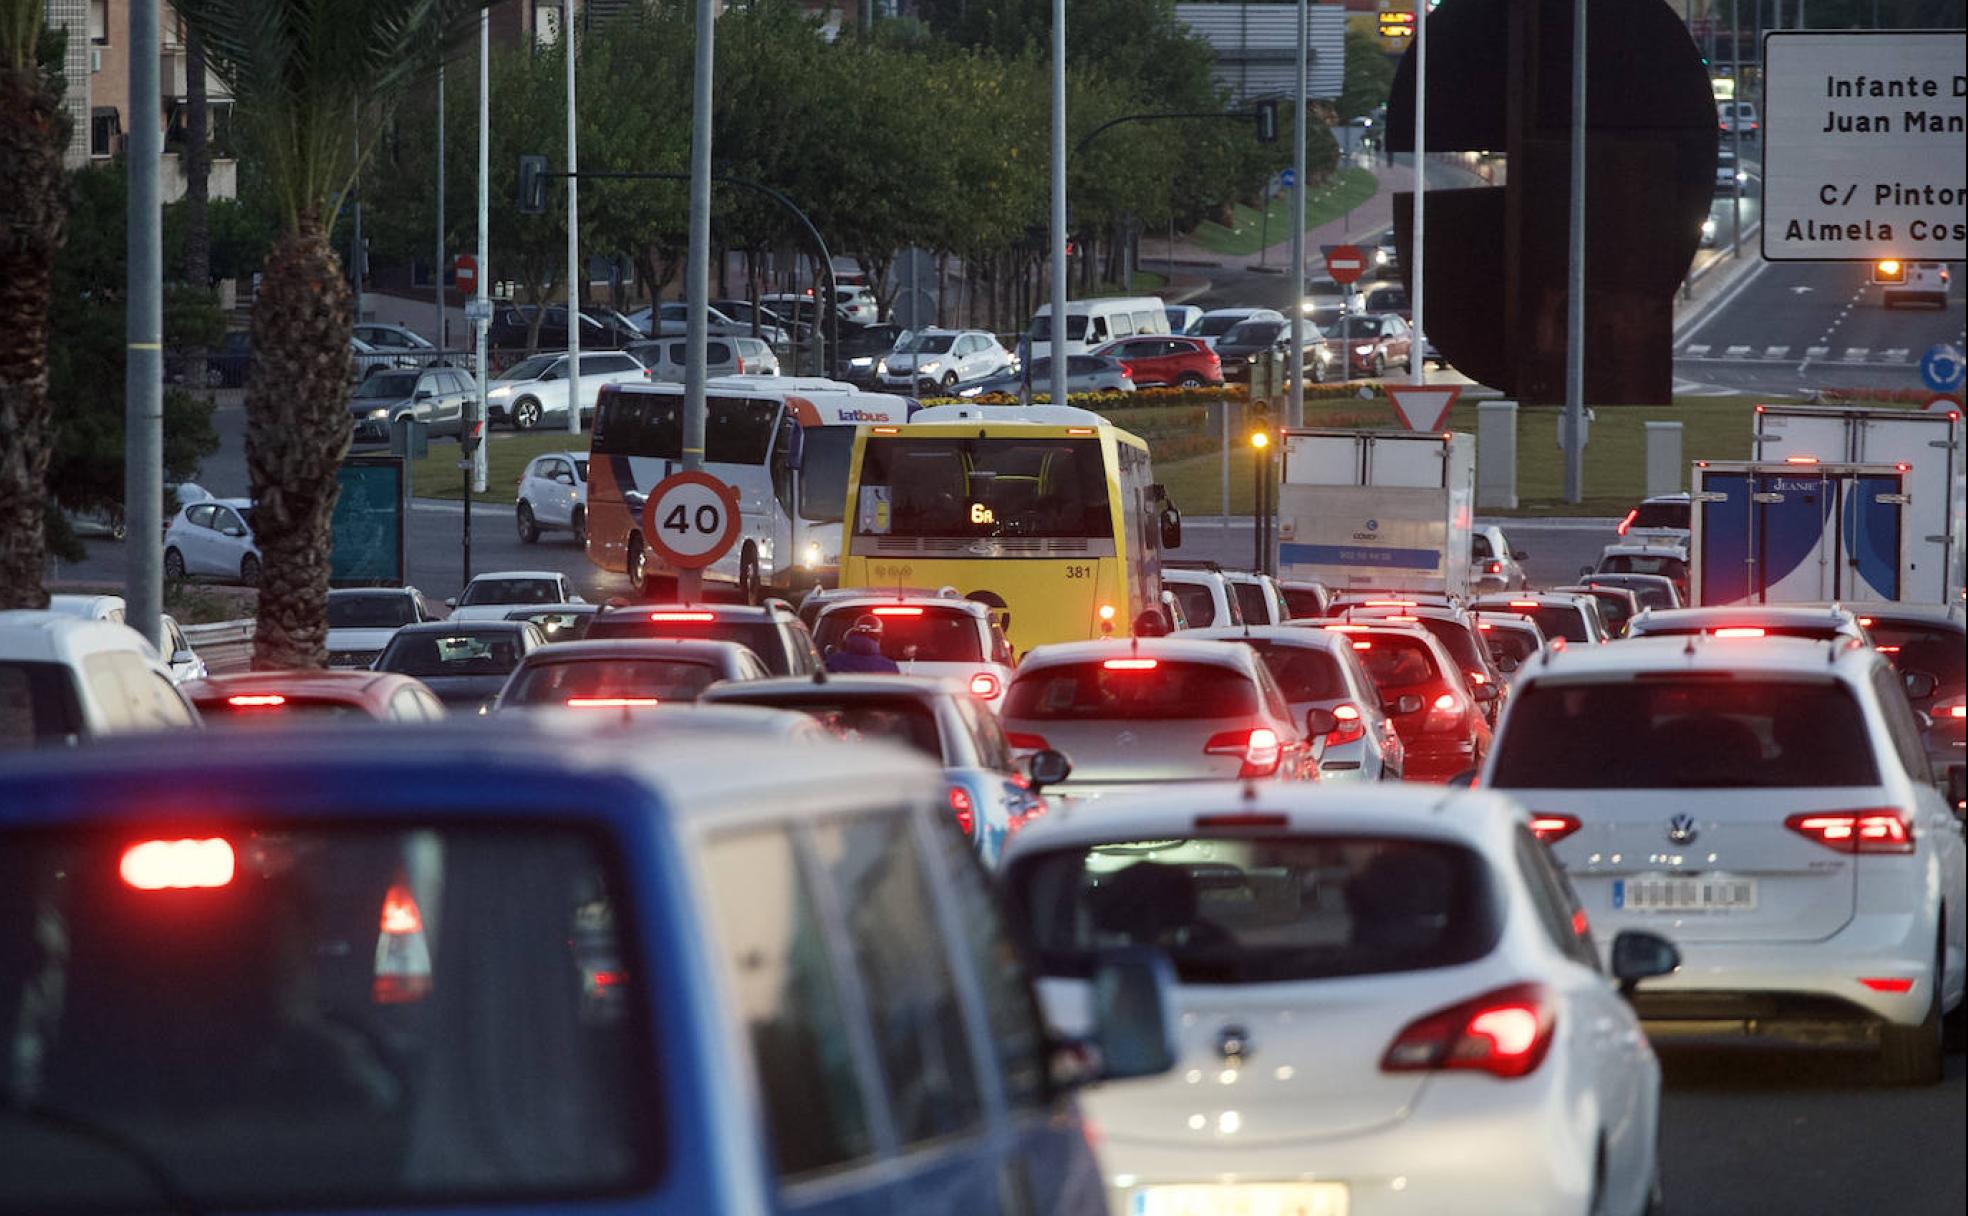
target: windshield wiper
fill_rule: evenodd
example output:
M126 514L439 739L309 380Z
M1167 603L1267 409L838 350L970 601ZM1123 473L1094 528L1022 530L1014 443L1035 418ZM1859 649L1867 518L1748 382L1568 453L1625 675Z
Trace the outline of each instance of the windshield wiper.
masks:
M122 1158L144 1176L165 1208L176 1216L202 1216L208 1209L188 1195L165 1163L139 1141L116 1129L78 1114L42 1104L0 1107L37 1126L58 1130L107 1150Z

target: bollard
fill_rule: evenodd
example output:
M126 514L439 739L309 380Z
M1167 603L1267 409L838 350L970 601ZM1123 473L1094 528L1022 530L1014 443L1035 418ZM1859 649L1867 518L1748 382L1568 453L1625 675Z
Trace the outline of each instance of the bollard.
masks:
M1682 440L1683 424L1679 421L1646 421L1645 426L1645 443L1646 495L1650 497L1681 492L1686 468L1682 454L1683 446Z
M1516 449L1519 404L1512 401L1485 401L1478 404L1477 444L1477 509L1492 508L1513 509L1518 506Z

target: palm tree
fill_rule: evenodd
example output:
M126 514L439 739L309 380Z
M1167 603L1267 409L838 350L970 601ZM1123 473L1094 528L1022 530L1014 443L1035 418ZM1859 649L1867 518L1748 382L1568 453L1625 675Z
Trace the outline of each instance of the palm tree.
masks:
M247 385L247 451L256 538L262 557L254 666L261 669L324 666L332 510L338 493L337 469L352 440L348 408L352 318L349 286L330 240L332 226L359 167L353 131L382 129L407 88L476 27L477 12L494 0L175 0L186 27L202 39L212 70L232 87L236 119L260 157L279 206L282 226L264 265L252 317L253 363Z
M58 74L45 63L43 0L0 0L0 165L5 165L5 188L0 190L0 608L45 607L45 525L46 475L53 446L48 394L48 305L53 264L64 237L65 197L63 158L70 130Z

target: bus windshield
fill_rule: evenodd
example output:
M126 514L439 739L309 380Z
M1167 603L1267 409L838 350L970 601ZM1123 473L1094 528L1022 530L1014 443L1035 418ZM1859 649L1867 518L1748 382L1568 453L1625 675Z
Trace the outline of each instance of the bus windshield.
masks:
M856 529L859 534L919 538L1111 538L1114 532L1100 442L1097 438L870 438L865 446L860 474Z
M809 522L836 523L843 519L854 434L853 426L821 426L808 428L804 436L800 488L800 517Z

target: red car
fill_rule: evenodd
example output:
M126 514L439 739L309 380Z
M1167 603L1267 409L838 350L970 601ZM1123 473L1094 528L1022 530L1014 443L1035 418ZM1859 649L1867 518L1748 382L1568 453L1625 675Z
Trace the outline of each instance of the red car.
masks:
M291 723L297 718L317 720L325 718L410 722L439 719L447 715L443 704L420 680L400 674L362 670L256 672L218 676L184 682L179 688L195 704L207 725L229 724L252 725Z
M1412 370L1413 332L1408 323L1395 313L1369 313L1346 316L1329 332L1329 338L1344 349L1350 374L1379 377L1395 366L1406 372Z
M1193 337L1160 335L1146 335L1115 340L1091 352L1121 361L1126 374L1138 388L1173 385L1189 387L1224 384L1221 359L1205 340Z
M1370 674L1406 748L1404 778L1410 781L1444 783L1482 767L1493 734L1479 703L1447 651L1433 635L1413 625L1374 625L1350 622L1323 626L1350 636L1357 656Z

